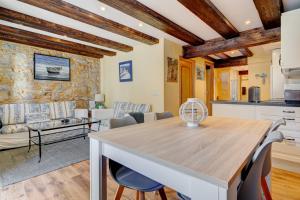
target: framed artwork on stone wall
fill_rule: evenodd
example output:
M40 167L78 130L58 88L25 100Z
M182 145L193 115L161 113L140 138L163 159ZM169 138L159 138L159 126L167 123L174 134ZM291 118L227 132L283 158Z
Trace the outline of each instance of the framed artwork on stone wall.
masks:
M70 81L70 59L68 58L59 57L40 54L35 53L34 56L34 79L37 80L44 80L63 81Z

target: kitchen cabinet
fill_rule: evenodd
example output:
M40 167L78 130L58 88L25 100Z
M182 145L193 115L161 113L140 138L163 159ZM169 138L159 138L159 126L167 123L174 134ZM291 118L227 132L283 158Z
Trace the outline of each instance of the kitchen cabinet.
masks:
M283 136L287 139L285 141L279 144L274 144L272 150L272 157L274 166L287 170L294 171L300 173L300 111L300 107L276 106L267 106L248 104L250 105L241 105L237 103L231 104L225 104L213 103L213 116L226 117L233 117L247 119L256 119L276 121L282 118L286 119L286 126L282 126L278 129L285 135Z
M290 69L295 68L299 69L300 67L300 53L299 49L300 45L300 13L300 8L295 10L283 13L281 19L281 65L283 69Z

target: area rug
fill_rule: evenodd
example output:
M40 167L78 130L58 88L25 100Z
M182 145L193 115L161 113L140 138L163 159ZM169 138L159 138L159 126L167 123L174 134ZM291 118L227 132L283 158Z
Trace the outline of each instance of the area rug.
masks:
M89 159L89 139L78 138L80 139L76 139L58 143L45 146L42 146L42 159L40 163L38 162L39 158L38 146L33 146L28 154L28 147L21 148L3 151L0 151L0 187L4 187L8 185L22 181L37 176L62 168L81 161Z

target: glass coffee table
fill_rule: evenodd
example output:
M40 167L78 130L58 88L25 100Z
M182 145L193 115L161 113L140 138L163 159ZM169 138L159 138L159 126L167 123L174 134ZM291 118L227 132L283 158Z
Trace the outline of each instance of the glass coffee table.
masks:
M27 124L28 132L29 130L29 148L28 152L30 151L32 144L39 145L39 162L41 161L42 153L42 145L47 145L74 139L81 138L86 138L90 132L95 131L91 129L91 124L98 124L98 131L101 124L101 120L94 120L87 118L78 119L74 118L68 118L70 122L64 122L57 120L42 122ZM46 130L48 133L43 134Z

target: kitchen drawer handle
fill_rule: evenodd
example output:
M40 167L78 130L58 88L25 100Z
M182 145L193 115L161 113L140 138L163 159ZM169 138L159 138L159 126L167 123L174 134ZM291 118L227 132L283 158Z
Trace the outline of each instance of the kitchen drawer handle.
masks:
M287 111L283 110L283 113L295 113L295 111Z
M284 120L291 121L295 121L295 119L293 118L283 118Z
M295 139L293 138L286 138L283 140L290 141L295 141Z

